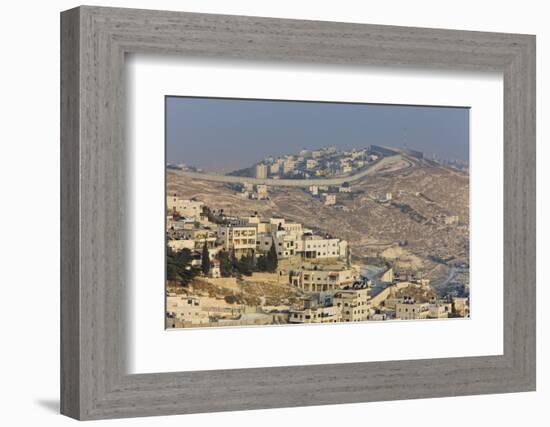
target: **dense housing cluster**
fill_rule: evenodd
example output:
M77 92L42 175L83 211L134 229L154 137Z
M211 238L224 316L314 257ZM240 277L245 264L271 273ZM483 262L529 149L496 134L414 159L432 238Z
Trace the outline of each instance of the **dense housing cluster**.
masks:
M278 217L262 218L257 213L244 217L226 215L222 210L215 210L197 199L183 199L174 194L167 197L167 277L169 285L167 289L166 327L257 325L261 324L354 322L370 320L448 318L469 316L467 298L437 298L426 280L401 272L395 274L389 265L382 274L368 278L351 262L351 252L347 241L306 227L302 224ZM261 294L254 293L259 285L262 289Z
M344 176L359 171L377 159L378 155L369 153L366 148L347 151L338 151L333 145L315 150L302 149L298 154L288 154L277 157L271 156L264 159L258 163L250 170L240 171L242 173L246 173L260 179L270 178L281 179L326 178L338 176Z

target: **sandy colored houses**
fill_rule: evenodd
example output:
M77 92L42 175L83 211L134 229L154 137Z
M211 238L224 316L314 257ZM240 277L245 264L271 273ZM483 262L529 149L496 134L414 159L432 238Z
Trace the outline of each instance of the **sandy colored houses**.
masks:
M452 300L453 313L462 317L468 317L469 315L469 309L468 298L466 297L455 297Z
M286 159L283 164L283 173L285 173L285 174L290 172L293 171L296 165L296 161L292 159Z
M278 258L285 258L292 257L298 255L298 242L300 241L300 237L295 234L287 232L283 230L279 230L272 233L271 239L274 243Z
M335 205L336 203L336 195L334 194L323 193L324 200L324 204L327 206Z
M218 261L214 261L216 262L213 262L210 268L209 275L209 277L216 279L217 278L221 278L221 273L220 264Z
M181 233L184 239L194 240L195 244L195 248L198 249L202 248L206 242L208 248L211 249L215 248L217 240L217 231L209 228L201 227L195 227L188 230L183 230Z
M358 286L356 287L351 287L348 289L341 290L334 295L333 300L333 305L341 309L342 322L356 322L368 320L370 314L369 307L369 288L366 286Z
M352 166L348 164L344 164L342 167L342 173L345 174L351 173L353 171L353 167Z
M193 218L198 221L203 211L204 203L199 201L178 198L175 194L167 197L167 211L170 213L176 213L182 216L189 218Z
M428 319L430 310L430 303L418 303L413 300L403 300L396 304L395 315L397 319L406 320Z
M288 233L292 233L298 235L298 236L303 234L303 228L301 223L289 222L285 221L281 223L281 228Z
M310 187L309 185L309 192L313 195L315 196L318 195L319 191L319 187L315 185L311 185Z
M447 303L438 302L430 304L429 309L429 313L428 317L434 319L444 318L448 318L452 311L452 303Z
M209 323L209 319L208 312L204 311L202 307L200 298L191 296L171 294L166 297L166 311L169 316L183 323L191 325L200 325Z
M452 305L450 302L444 301L421 302L409 297L404 297L395 304L395 315L397 319L407 320L424 319L434 319L447 318L452 312Z
M172 239L174 240L168 240L167 244L174 252L178 252L182 250L183 249L187 249L191 250L195 249L195 241L190 239L182 239L178 240Z
M246 254L252 253L256 247L257 235L257 229L253 226L230 226L218 226L218 238L222 246L224 251L235 251L235 256L239 257Z
M337 238L325 238L321 236L313 235L304 235L301 243L302 245L299 249L305 259L336 258L345 256L345 250L347 247L347 242L341 240ZM343 248L344 252L341 252Z
M258 199L266 199L268 196L268 189L267 185L263 184L258 184L260 185L256 185L256 192L258 196Z
M459 220L459 216L457 215L446 215L448 216L444 216L443 220L445 225L451 225L458 224Z
M354 270L350 269L335 270L307 269L296 270L289 273L289 283L293 286L297 287L307 292L319 292L340 289L347 286L350 286L357 280L358 276Z
M317 160L313 159L307 159L306 162L306 168L307 170L311 170L315 168L316 167L318 163Z
M341 311L338 307L332 306L325 307L323 306L315 306L317 307L305 308L301 310L291 309L289 313L289 323L301 324L314 323L332 323L341 322Z
M255 177L259 179L266 179L268 174L268 167L266 164L260 163L256 165L255 172Z

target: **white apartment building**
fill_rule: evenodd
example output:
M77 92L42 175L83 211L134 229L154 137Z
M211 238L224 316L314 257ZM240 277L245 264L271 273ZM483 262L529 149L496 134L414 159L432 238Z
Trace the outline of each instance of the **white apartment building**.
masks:
M257 236L257 229L253 226L218 226L218 240L221 244L224 251L235 251L235 255L238 257L252 252L256 248Z
M260 163L261 164L257 164L255 170L255 177L259 179L266 179L268 174L268 167L266 164Z
M284 230L279 230L272 233L272 240L275 244L275 248L277 253L278 258L286 258L299 255L299 242L301 241L301 237L293 233L290 233Z
M317 235L304 235L299 249L305 259L338 258L345 255L345 251L341 254L342 245L339 243L344 242L337 238L332 238L328 239ZM346 243L344 249L348 246Z

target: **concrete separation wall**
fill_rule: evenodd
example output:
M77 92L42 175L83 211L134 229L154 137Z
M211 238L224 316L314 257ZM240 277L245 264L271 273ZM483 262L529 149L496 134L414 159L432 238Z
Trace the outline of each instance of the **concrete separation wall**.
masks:
M389 164L401 159L402 155L397 155L389 158L387 157L383 158L379 161L366 169L353 175L335 178L321 179L273 179L269 178L265 179L213 174L208 174L204 173L178 170L173 172L179 175L197 179L218 182L241 184L246 183L256 185L264 184L269 186L294 187L307 187L313 185L324 186L322 185L334 186L341 185L346 182L351 183L373 174Z

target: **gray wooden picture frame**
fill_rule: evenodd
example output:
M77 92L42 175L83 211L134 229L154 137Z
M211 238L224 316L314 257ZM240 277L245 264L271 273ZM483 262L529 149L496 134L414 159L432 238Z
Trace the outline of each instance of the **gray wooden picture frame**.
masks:
M80 420L332 404L373 401L527 391L535 389L535 36L525 35L262 18L83 6L61 13L61 413ZM504 73L504 355L494 356L397 361L128 375L126 369L125 285L127 276L125 211L126 173L124 60L127 53L175 54L192 57L233 58L358 66L367 64L462 70L490 70Z

